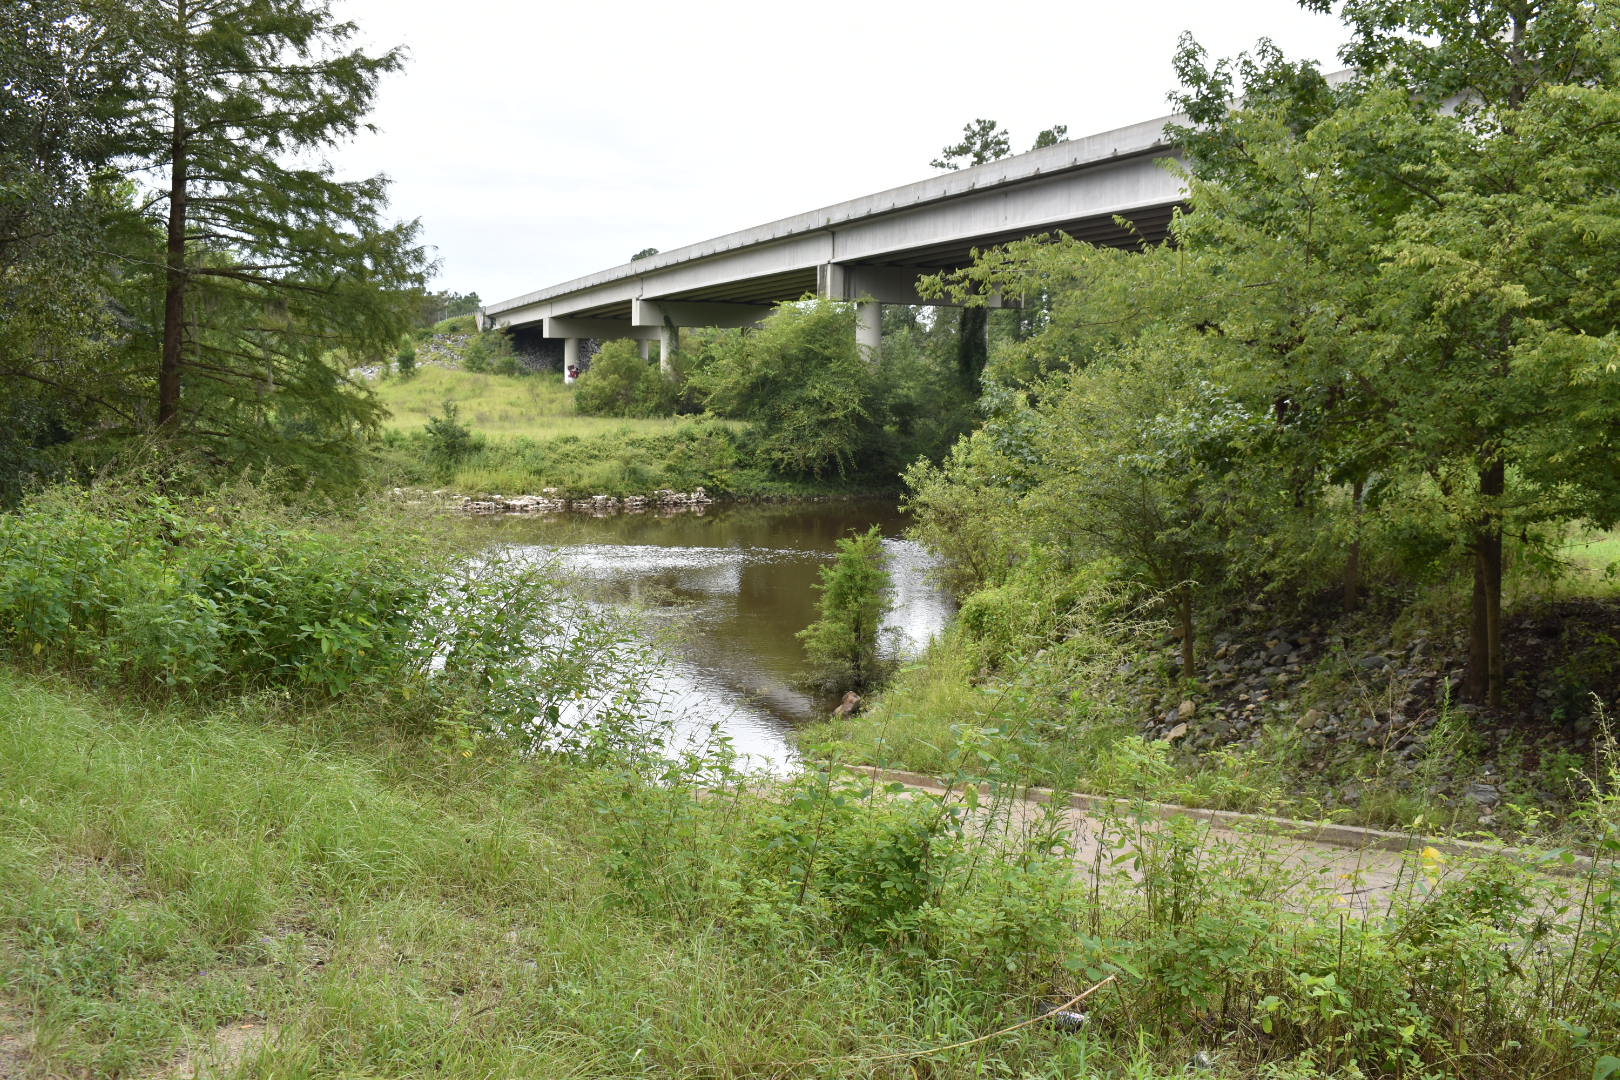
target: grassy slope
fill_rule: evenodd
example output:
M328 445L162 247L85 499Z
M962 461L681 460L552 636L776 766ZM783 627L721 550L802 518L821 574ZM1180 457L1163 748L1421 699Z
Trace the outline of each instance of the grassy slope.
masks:
M0 1075L186 1075L221 1059L244 1076L382 1075L572 1077L772 1075L739 1064L852 1053L970 1037L985 1018L946 996L925 997L876 958L834 955L786 940L764 952L636 916L613 898L592 840L594 782L512 760L492 763L434 756L419 745L357 745L332 732L332 717L293 727L263 716L188 714L105 705L66 687L0 669L0 1025ZM1044 1032L1026 1032L1029 1041L1002 1040L995 1051L1067 1068L1076 1059ZM840 1075L833 1067L794 1070L797 1076Z
M423 430L430 415L442 414L444 401L454 401L460 409L460 420L477 432L490 437L544 439L570 435L584 437L622 431L643 434L668 432L690 421L684 418L636 419L580 416L574 410L572 391L563 385L561 374L548 372L522 377L477 373L436 366L423 366L412 379L388 378L373 384L379 398L392 414L387 428L405 433Z
M388 378L373 385L390 412L390 467L394 482L444 487L468 494L535 494L552 487L572 496L648 494L659 489L689 490L701 486L713 493L747 497L790 497L848 493L851 486L834 476L823 482L785 479L748 463L740 436L746 425L705 417L642 419L580 416L574 412L572 392L552 372L523 377L468 372L426 365L411 379ZM456 402L460 420L483 442L448 471L430 460L423 433L429 416L443 415L445 401Z

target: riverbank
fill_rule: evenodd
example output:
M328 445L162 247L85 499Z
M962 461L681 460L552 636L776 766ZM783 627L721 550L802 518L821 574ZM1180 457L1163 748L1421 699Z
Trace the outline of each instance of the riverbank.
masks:
M1130 620L1104 589L1048 623L1013 590L989 590L969 598L956 625L854 720L816 725L805 738L869 764L933 774L948 772L962 755L1005 745L1020 756L1029 782L1107 795L1164 799L1202 808L1276 814L1398 830L1412 827L1536 844L1585 843L1595 831L1620 826L1620 766L1614 704L1620 697L1620 604L1612 596L1523 594L1505 619L1508 655L1520 673L1500 709L1459 701L1466 644L1445 629L1444 596L1397 617L1383 610L1286 618L1260 608L1231 613L1199 654L1193 679L1181 677L1180 642L1160 623Z
M290 710L262 698L198 707L127 704L57 678L0 668L0 810L0 1074L169 1077L430 1073L440 1076L888 1076L886 1060L942 1078L1003 1074L1081 1078L1202 1076L1302 1080L1333 1075L1587 1078L1603 1068L1617 1014L1600 972L1613 915L1581 902L1533 949L1525 875L1503 861L1466 868L1419 855L1376 918L1333 916L1341 882L1324 880L1320 903L1295 871L1251 845L1203 853L1193 873L1182 833L1115 824L1140 877L1105 859L1079 877L1037 813L1014 835L990 841L950 813L947 793L902 798L814 773L781 789L738 786L719 772L433 748L376 720L358 727L339 710ZM1110 974L1118 980L1075 1021L1023 1023ZM1435 910L1424 883L1445 875L1447 904ZM1546 972L1564 992L1535 990Z
M649 419L584 416L575 411L573 394L553 372L516 377L433 365L408 378L375 378L371 387L391 414L378 447L378 481L381 486L460 492L487 502L490 495L509 493L570 500L650 498L656 491L689 492L701 488L715 499L782 499L893 494L898 479L846 476L833 469L822 475L785 475L759 460L747 423L698 414Z
M617 620L573 602L550 567L516 552L445 544L378 508L362 517L313 519L239 489L188 499L140 485L46 491L0 521L0 1072L32 1076L338 1075L764 1077L932 1074L1161 1080L1197 1068L1230 1080L1311 1080L1327 1076L1588 1077L1606 1069L1620 1008L1611 989L1620 883L1605 861L1553 905L1529 871L1505 858L1442 869L1420 852L1378 911L1340 905L1341 887L1300 890L1300 868L1269 843L1220 848L1127 803L1110 823L1110 855L1075 873L1082 842L1062 816L1007 815L1002 799L1029 776L1016 746L982 739L964 750L941 791L894 792L823 758L775 782L739 772L723 738L671 755L634 639ZM695 565L698 590L746 580L742 564ZM1038 1019L1099 983L1084 1018ZM631 529L665 523L624 516L560 523ZM483 519L482 526L535 527L532 519Z

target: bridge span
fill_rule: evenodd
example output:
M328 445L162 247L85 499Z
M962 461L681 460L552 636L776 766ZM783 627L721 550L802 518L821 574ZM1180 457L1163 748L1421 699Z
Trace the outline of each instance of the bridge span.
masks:
M483 326L509 328L521 339L561 340L564 364L577 363L581 339L659 341L666 365L680 326L738 327L756 325L776 303L812 294L857 303L857 337L862 348L875 357L881 345L880 304L923 304L915 289L919 276L968 265L972 250L1059 230L1079 239L1120 247L1161 241L1184 191L1177 177L1159 162L1181 154L1165 135L1165 126L1181 117L1162 117L923 180L646 257L481 308ZM1134 234L1118 227L1116 216L1132 222Z

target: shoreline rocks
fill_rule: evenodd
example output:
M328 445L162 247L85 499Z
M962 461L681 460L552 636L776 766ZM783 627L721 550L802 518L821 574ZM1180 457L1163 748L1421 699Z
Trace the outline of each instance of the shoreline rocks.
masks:
M410 505L435 505L472 516L513 515L526 516L567 513L584 513L599 517L619 513L664 512L702 512L716 501L703 487L687 492L660 489L647 495L615 496L603 494L580 497L568 497L555 488L543 489L541 493L510 496L496 494L476 497L442 490L424 491L401 488L393 489L392 495Z

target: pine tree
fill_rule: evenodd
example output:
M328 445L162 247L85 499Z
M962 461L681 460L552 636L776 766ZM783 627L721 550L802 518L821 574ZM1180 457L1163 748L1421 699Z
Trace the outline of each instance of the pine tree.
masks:
M152 305L143 315L159 333L155 415L158 430L199 440L221 457L316 462L377 420L378 411L368 392L348 381L338 357L386 358L395 348L427 269L415 223L385 222L385 179L340 180L322 154L362 129L379 77L401 67L399 48L373 57L346 46L356 26L336 19L322 0L98 0L82 5L86 15L108 28L124 78L108 106L114 158L153 186L141 210L164 237L162 255L151 262Z

